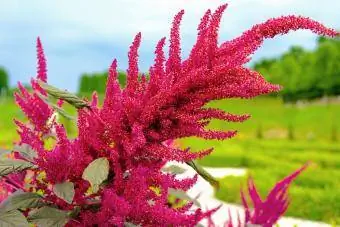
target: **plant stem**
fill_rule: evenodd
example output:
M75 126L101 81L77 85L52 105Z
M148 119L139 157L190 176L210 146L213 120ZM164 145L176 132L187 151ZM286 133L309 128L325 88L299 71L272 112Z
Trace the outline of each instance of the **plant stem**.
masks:
M12 186L17 189L19 189L26 190L23 188L24 187L18 184L10 178L7 176L3 176L4 180L5 178L6 183L10 184Z

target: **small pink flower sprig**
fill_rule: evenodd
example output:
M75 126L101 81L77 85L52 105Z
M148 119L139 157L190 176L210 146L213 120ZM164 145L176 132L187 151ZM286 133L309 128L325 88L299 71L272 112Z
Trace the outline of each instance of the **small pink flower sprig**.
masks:
M186 60L181 59L179 28L184 11L179 12L174 19L170 35L169 57L164 56L165 37L161 39L156 46L154 63L149 70L149 79L138 71L138 50L141 40L141 33L137 34L128 52L129 64L127 72L127 85L125 89L120 88L117 78L117 63L115 59L109 69L105 98L101 107L95 92L90 103L67 92L55 88L47 84L46 61L40 39L37 40L38 69L37 78L31 80L33 90L30 92L19 83L19 92L15 94L16 101L28 118L28 123L16 122L20 139L19 146L12 151L17 155L14 159L0 160L0 174L15 191L0 204L0 222L6 222L16 226L26 226L30 223L42 226L194 226L202 220L211 216L218 208L206 211L193 206L194 201L188 201L179 206L169 203L169 195L174 191L185 192L195 184L198 175L190 179L177 180L176 174L168 173L161 170L168 161L186 162L202 176L213 184L217 182L193 161L211 153L212 149L193 153L188 149L182 149L167 145L166 141L192 136L208 139L228 139L236 135L236 131L221 131L207 130L206 127L213 118L231 122L244 122L250 115L237 115L204 106L210 101L229 98L249 98L280 90L279 86L268 83L260 74L245 67L251 56L260 46L265 38L269 38L298 29L308 29L318 34L333 37L340 34L308 18L292 16L280 17L255 26L236 39L218 44L218 30L222 15L228 5L222 5L215 12L207 11L199 23L197 40ZM63 100L78 108L78 136L74 139L68 139L64 126L56 119L56 113L66 114L62 108ZM268 207L282 204L282 199L272 201L272 194L268 198L269 203L262 203L258 200L251 184L249 188L256 209L253 215L246 206L247 222L257 224L268 219L257 215L256 210L268 211ZM22 185L13 180L13 174L24 173L30 170L30 181ZM280 194L281 190L287 190L286 185L278 184L279 190L274 190L274 194ZM57 105L50 101L50 97L59 98ZM273 217L284 214L281 209Z

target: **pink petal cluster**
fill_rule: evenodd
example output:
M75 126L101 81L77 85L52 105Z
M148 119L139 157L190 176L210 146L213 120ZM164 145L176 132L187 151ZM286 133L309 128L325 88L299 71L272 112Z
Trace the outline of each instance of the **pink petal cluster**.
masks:
M80 141L76 139L71 141L67 138L65 130L62 126L56 124L57 143L53 149L40 154L36 161L41 169L46 172L47 181L51 183L61 183L68 180L74 181L80 179L82 175L84 170L87 166L93 159L91 155L85 152Z
M5 183L5 182L2 178L0 181L0 202L1 202L7 198L10 194L12 188L6 184Z
M178 210L173 208L168 202L168 189L170 188L186 190L192 186L197 178L187 180L180 182L172 175L160 175L157 168L137 167L126 174L120 174L124 177L116 177L111 185L103 191L102 203L99 212L95 213L91 212L86 212L82 213L80 222L83 223L79 226L92 226L96 225L105 226L123 226L125 222L137 223L143 226L162 226L165 224L175 226L193 226L212 212L203 213L200 209L193 211L188 211L192 204L190 203ZM116 173L120 173L122 171L118 165L115 169ZM150 186L161 190L158 194L155 190L150 190ZM72 226L77 226L75 222ZM186 211L186 215L182 214Z
M248 178L248 186L247 186L249 197L251 201L251 208L243 191L241 189L241 197L244 209L244 218L242 221L238 212L237 216L237 223L233 220L230 209L228 212L228 216L227 220L224 225L226 227L243 227L252 226L271 227L275 225L279 219L279 218L283 216L287 209L289 204L288 192L290 184L297 178L299 174L307 168L308 164L307 162L306 164L275 184L275 185L268 194L265 200L262 199L258 192L254 182L252 178ZM214 222L211 217L208 217L208 227L214 227L216 226Z
M282 216L283 216L287 209L289 204L288 194L288 190L290 185L295 178L306 168L307 168L307 164L306 164L282 180L278 182L268 194L265 200L262 200L255 186L253 179L249 178L248 183L248 189L249 195L251 199L253 207L254 207L252 211L250 210L245 196L243 192L241 192L241 196L243 204L245 208L245 223L248 223L260 225L264 227L270 227L274 225L278 220Z
M14 192L19 189L24 189L24 181L26 174L26 172L22 172L20 173L13 173L0 179L0 203L4 200Z
M9 184L7 179L1 178L0 181L0 203L4 200L17 189L13 185Z
M42 44L40 39L38 36L37 41L37 54L38 64L37 71L37 79L38 79L44 82L47 82L47 67L46 60Z
M138 66L138 51L141 41L141 33L137 34L128 52L129 66L127 72L127 85L125 89L120 88L117 78L117 60L110 65L104 104L99 108L98 97L94 94L89 108L83 108L78 111L78 138L68 139L63 127L52 118L53 110L44 100L47 94L39 85L36 80L32 80L33 93L29 92L19 84L20 93L15 96L18 104L30 120L29 125L17 122L21 143L29 144L39 155L33 162L39 167L34 170L33 182L34 188L44 190L46 200L54 203L61 209L71 210L75 207L82 207L77 220L69 222L70 226L123 226L125 222L146 226L193 226L216 210L204 212L199 209L194 209L189 203L180 208L174 208L168 204L169 188L187 190L194 184L196 179L176 180L175 176L163 173L161 169L166 162L174 160L184 162L200 158L211 153L212 149L194 153L189 150L168 146L163 142L185 137L195 136L207 139L227 139L236 135L236 131L221 131L207 130L206 127L213 118L233 122L242 122L250 117L246 115L236 115L216 109L204 107L209 101L228 98L249 98L280 90L279 86L268 83L260 74L245 67L245 63L250 60L250 55L260 46L264 38L271 38L279 34L284 34L291 30L309 29L319 34L331 36L339 34L308 18L290 16L270 20L254 27L236 39L218 44L218 30L222 15L228 5L222 5L215 12L207 11L198 27L197 40L187 59L181 59L179 29L184 10L177 14L174 19L170 35L169 57L164 52L165 38L161 39L156 46L154 63L149 69L150 79L140 73ZM87 193L89 185L82 177L83 171L90 162L101 157L106 157L111 165L107 184L91 195ZM56 196L49 186L71 180L75 186L75 196L71 205ZM37 79L47 82L46 62L39 38L37 42L38 62ZM57 142L52 149L47 149L45 138L51 134ZM287 186L280 186L270 198L270 205L276 205L274 195ZM37 177L42 173L46 173L46 178L42 180ZM93 198L99 199L100 204L93 204ZM254 215L262 221L262 216ZM57 102L60 107L63 102ZM157 193L151 188L157 188Z
M51 107L49 107L47 103L40 97L38 95L38 91L40 94L40 91L41 87L36 83L32 79L32 84L35 84L37 90L32 94L28 92L28 90L19 83L18 86L21 93L15 93L15 98L16 102L29 119L34 128L36 132L42 132L45 134L49 132L50 128L47 124L51 117L53 112Z

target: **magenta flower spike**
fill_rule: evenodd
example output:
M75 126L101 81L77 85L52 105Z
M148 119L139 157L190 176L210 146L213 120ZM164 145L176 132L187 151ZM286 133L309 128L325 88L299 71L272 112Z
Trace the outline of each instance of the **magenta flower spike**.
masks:
M290 202L288 195L288 191L289 187L292 182L301 172L307 168L308 164L307 163L294 172L277 183L271 190L264 201L257 191L255 184L252 178L248 178L248 191L253 207L252 211L249 206L244 194L241 190L241 196L243 204L245 208L245 223L254 224L259 225L265 227L271 227L277 222L279 218L283 216L287 209Z
M115 59L109 67L106 91L102 107L95 92L90 101L85 101L69 93L48 87L46 61L41 40L37 38L37 56L38 60L37 77L31 81L32 91L19 84L19 91L15 95L16 101L29 120L27 124L15 120L20 138L19 144L28 146L33 156L26 160L19 156L12 171L22 171L31 170L31 181L28 187L21 189L28 193L39 193L39 203L30 204L29 207L22 207L23 215L34 223L34 218L45 213L39 209L57 209L65 219L60 222L69 226L123 226L129 223L139 226L194 226L204 219L209 218L218 208L205 211L194 206L190 201L184 202L183 207L174 207L169 201L169 197L173 191L186 191L194 185L198 176L186 179L178 179L175 174L165 173L161 170L168 161L186 162L195 169L193 161L210 154L212 149L195 152L171 145L169 141L192 136L201 138L223 140L236 136L236 131L209 130L205 127L215 118L229 122L242 122L250 118L247 114L238 115L205 106L209 101L232 98L249 98L278 91L281 86L268 83L258 72L247 69L245 65L264 40L293 30L308 29L317 34L334 37L340 34L308 18L289 16L269 20L250 29L237 38L218 44L218 31L223 13L227 7L226 3L213 12L207 11L199 23L197 40L186 59L181 59L180 26L185 11L181 11L175 16L170 34L169 56L165 55L166 38L162 38L156 46L154 64L150 67L149 74L139 72L138 51L142 41L141 32L136 35L128 53L127 86L123 89L118 85L118 64ZM305 167L305 166L276 185L264 202L260 197L252 180L248 182L248 191L255 209L251 211L243 195L246 211L245 223L272 225L287 210L288 202L286 193L290 183ZM48 99L50 95L67 101L77 107L78 115L77 121L78 133L75 138L69 138L64 127L56 118L56 112L63 102L59 100L55 106ZM52 138L52 143L46 139Z

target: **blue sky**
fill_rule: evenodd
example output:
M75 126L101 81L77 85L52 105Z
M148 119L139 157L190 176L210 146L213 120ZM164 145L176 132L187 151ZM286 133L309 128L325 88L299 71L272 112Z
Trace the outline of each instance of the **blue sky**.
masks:
M224 41L235 37L256 23L262 22L270 18L282 15L295 14L307 16L319 21L330 27L340 29L340 0L325 0L321 1L313 0L232 0L228 1L214 0L98 0L94 1L66 0L51 1L37 0L24 1L16 0L1 0L0 17L0 66L4 66L10 74L10 81L13 86L19 81L27 82L35 73L36 64L35 51L35 41L37 36L41 36L48 62L49 82L59 87L73 91L77 90L79 76L84 72L98 72L106 70L113 58L117 58L120 69L125 70L127 66L127 51L134 36L138 31L142 32L142 43L140 51L140 69L146 71L153 60L153 53L155 44L161 37L168 36L172 18L181 9L185 9L186 13L183 19L181 28L182 46L183 56L186 56L196 38L196 28L200 18L208 8L214 9L221 4L228 2L229 6L223 18L220 33L220 40ZM254 59L276 56L287 50L293 45L300 45L308 49L314 49L316 36L309 32L301 31L271 40L265 42L262 48L254 55Z

